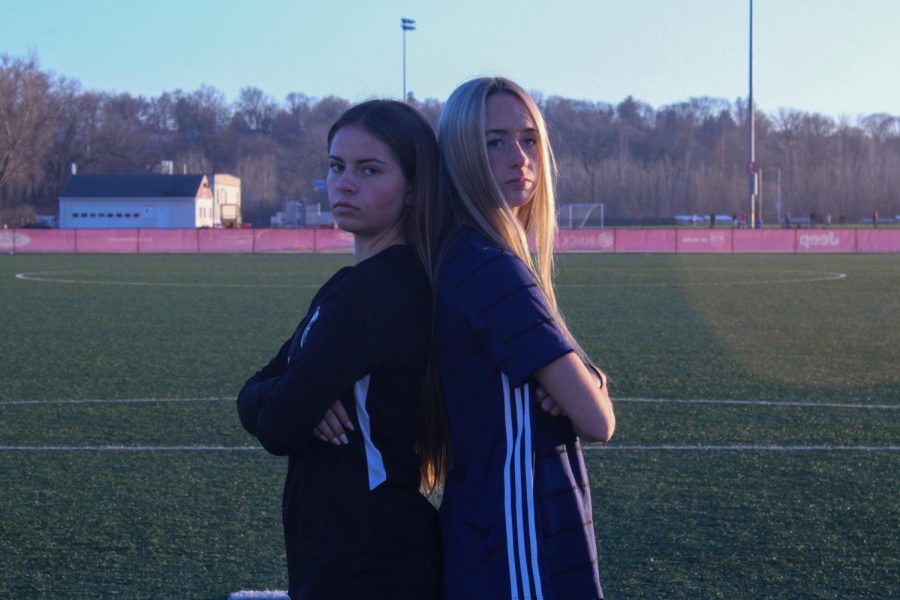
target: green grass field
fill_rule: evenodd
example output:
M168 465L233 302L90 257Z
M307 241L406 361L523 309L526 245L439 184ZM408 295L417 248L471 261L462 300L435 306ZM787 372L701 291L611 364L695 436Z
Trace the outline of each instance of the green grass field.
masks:
M559 259L560 304L584 346L609 373L617 403L618 430L608 449L587 448L604 587L610 599L897 598L900 589L900 256L693 256L571 255ZM18 256L0 258L0 598L224 598L237 589L286 589L279 498L286 462L257 450L234 449L254 444L239 426L232 400L245 379L270 358L299 320L319 283L350 258L346 256Z

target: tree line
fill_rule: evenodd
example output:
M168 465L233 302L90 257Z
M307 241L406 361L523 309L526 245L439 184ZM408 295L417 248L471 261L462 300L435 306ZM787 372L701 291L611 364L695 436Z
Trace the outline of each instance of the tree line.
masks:
M83 90L77 81L41 69L35 57L17 58L2 54L0 58L0 221L14 225L57 209L58 197L75 163L78 174L158 173L162 160L172 160L178 173L228 173L241 177L244 220L263 226L285 200L326 201L314 182L325 177L327 167L325 141L329 126L350 104L334 96L317 99L293 92L280 102L256 87L245 87L232 103L217 89L205 86L189 93L177 89L154 98ZM747 163L747 102L704 97L656 108L630 97L616 104L539 96L560 170L558 187L560 203L604 203L607 218L613 222L665 220L676 214L740 213L749 205ZM836 119L819 114L786 109L771 113L756 112L757 162L762 171L764 219L774 221L779 197L782 212L797 216L832 213L857 221L877 210L884 216L900 214L900 117L881 114ZM408 98L435 126L443 104L435 99L420 100Z

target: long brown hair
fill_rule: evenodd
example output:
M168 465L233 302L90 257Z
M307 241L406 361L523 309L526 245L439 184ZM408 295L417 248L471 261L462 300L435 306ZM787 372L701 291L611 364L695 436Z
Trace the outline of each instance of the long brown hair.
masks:
M371 100L348 109L329 129L327 141L329 149L334 136L341 128L349 126L360 127L383 142L391 149L412 189L408 212L402 225L406 241L416 250L426 269L430 274L431 265L426 260L425 224L429 222L430 212L435 204L437 188L438 152L434 130L420 113L406 103L390 100ZM440 391L433 388L433 361L429 361L420 409L424 411L434 404L430 397ZM443 469L436 477L432 472L426 453L419 451L422 458L423 490L434 490L437 482L444 474ZM419 434L420 439L431 438L442 434L422 430ZM420 414L420 420L423 424L429 421L424 414Z
M415 109L403 102L392 100L370 100L354 106L341 115L328 131L327 144L329 148L334 137L340 129L349 126L359 127L380 140L388 146L394 155L412 189L408 215L403 226L406 239L421 256L419 250L422 246L420 229L424 213L435 201L437 190L438 153L434 130L424 117Z

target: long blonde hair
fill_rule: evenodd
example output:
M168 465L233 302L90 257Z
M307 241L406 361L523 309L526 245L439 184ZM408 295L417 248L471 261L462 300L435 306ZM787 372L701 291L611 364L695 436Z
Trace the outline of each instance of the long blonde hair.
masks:
M557 230L555 184L557 172L544 118L537 104L523 88L511 80L500 77L484 77L465 82L452 93L445 104L438 126L439 165L437 198L420 214L424 220L417 228L421 235L415 243L434 283L439 275L448 236L460 224L467 224L498 246L515 254L527 267L538 284L557 323L581 358L590 365L586 354L571 334L558 308L553 282L554 262L554 246ZM486 127L486 100L494 94L509 94L521 101L528 111L536 127L540 161L537 169L536 188L532 199L514 213L509 207L490 167L485 137ZM434 488L449 468L448 438L440 389L432 355L430 379L431 388L426 401L420 448L424 463L423 477Z
M514 82L503 77L473 79L458 87L447 100L440 119L438 136L440 153L439 204L452 206L455 210L456 221L467 223L496 244L513 252L530 268L552 306L556 305L551 279L553 270L553 246L556 230L554 182L556 177L556 166L548 140L546 126L539 108L527 92ZM487 98L495 94L509 94L520 100L528 110L537 131L540 161L534 195L531 201L519 209L518 219L508 206L490 168L485 139ZM537 254L534 258L529 250L529 238Z

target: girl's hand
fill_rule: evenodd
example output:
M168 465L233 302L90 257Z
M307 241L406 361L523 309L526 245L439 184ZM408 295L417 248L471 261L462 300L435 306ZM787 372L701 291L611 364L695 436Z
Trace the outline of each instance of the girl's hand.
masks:
M585 441L609 442L615 430L615 417L604 375L585 365L573 351L538 369L534 374L541 386L547 391L554 402L558 404L571 421L576 434Z
M561 407L549 394L542 386L538 386L535 391L534 397L542 410L550 415L555 417L560 415L565 416L565 414Z
M346 430L354 431L355 428L340 401L336 401L328 410L322 420L313 430L314 434L321 440L325 442L329 442L336 445L349 444L349 440L346 434Z

